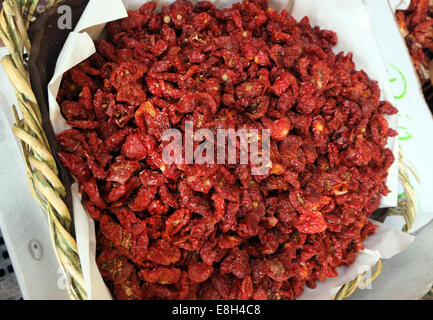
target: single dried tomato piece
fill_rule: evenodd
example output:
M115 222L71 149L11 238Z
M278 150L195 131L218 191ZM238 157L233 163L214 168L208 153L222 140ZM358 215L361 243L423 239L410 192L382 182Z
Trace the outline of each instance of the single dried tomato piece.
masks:
M127 280L121 283L117 284L114 285L114 291L116 299L121 300L141 300L142 297L141 292L140 283L137 275L135 271L134 271Z
M144 92L141 84L137 83L128 83L128 84L121 86L117 94L117 101L120 102L125 102L133 106L138 106L146 101L146 96L145 92Z
M211 199L214 203L214 207L215 211L213 215L207 215L207 220L209 225L213 225L218 223L221 221L225 214L225 201L222 197L215 193L213 193Z
M239 192L237 188L237 187L228 184L224 177L217 174L213 176L212 177L212 185L220 196L223 198L233 202L238 202L239 200Z
M79 131L75 129L70 129L64 131L57 136L57 140L63 152L67 151L67 152L76 154L81 157L86 159L90 157L90 150L87 141L86 137Z
M147 75L146 80L147 86L150 93L156 97L161 97L162 95L162 90L157 80L148 76Z
M107 208L107 205L102 198L99 192L99 189L96 180L93 178L90 179L82 184L82 187L88 196L91 201L100 209L104 209Z
M260 243L261 241L262 246L260 249L261 253L265 255L270 255L274 253L278 250L280 244L280 240L277 234L273 232L269 231L264 234L259 235Z
M210 282L204 282L204 283L200 285L199 298L199 299L204 300L220 300L222 299L220 295Z
M142 141L140 137L141 135L138 133L134 134L132 134L127 137L125 143L123 144L121 153L126 157L132 160L142 160L146 158L147 154L148 151L146 146L142 144Z
M110 81L113 86L120 89L123 86L140 80L147 71L148 67L140 62L136 61L131 61L129 62L124 62L119 65L117 69L114 70L110 77Z
M201 31L207 27L211 22L212 18L207 12L202 12L197 15L196 14L192 20L192 25L196 31Z
M265 51L259 50L254 58L254 62L259 65L262 66L269 66L270 64L270 60L268 55Z
M301 215L297 224L296 223L296 228L300 231L309 234L319 233L325 231L327 228L327 224L323 216L320 212L312 211L310 213L304 214Z
M231 273L238 278L243 279L251 273L251 270L248 253L244 250L242 250L235 246L230 252L228 256L221 262L220 266L220 270L221 274Z
M80 103L72 101L63 101L63 102L60 107L65 118L70 121L74 119L86 119L87 117L87 113L85 107Z
M255 97L260 96L263 91L263 85L258 81L252 81L248 82L245 82L240 85L236 88L236 96L241 99L242 98L246 98L250 99Z
M62 163L77 180L81 182L85 182L89 180L91 177L91 173L84 160L77 155L76 154L60 152L58 154L59 158Z
M266 266L267 270L266 274L272 279L279 282L287 280L291 275L286 269L283 264L279 259L271 259L273 260L266 261Z
M96 42L96 45L99 53L104 57L110 60L116 60L116 50L114 46L112 44L105 40L100 40L102 41ZM107 27L109 30L110 25L114 25L114 23L109 23Z
M155 185L150 187L141 187L137 194L136 198L134 200L130 205L131 210L135 212L141 212L148 208L148 207L152 201L153 201L158 189Z
M77 67L76 67L68 71L75 85L81 90L85 87L87 87L93 92L97 91L97 86L92 78L86 74Z
M189 294L190 294L190 282L188 277L187 272L183 271L181 273L179 283L178 281L177 285L179 289L177 300L183 300L187 299Z
M162 39L158 39L155 44L152 48L152 53L157 57L161 55L168 49L168 45L167 41L166 41Z
M67 124L70 126L74 128L81 129L88 129L86 130L92 129L96 129L99 127L100 123L96 121L82 120L77 120L73 121L67 121Z
M298 91L298 83L296 79L292 74L288 73L282 73L275 82L272 87L273 92L277 95L280 96L290 87L292 87L293 93L296 95Z
M139 13L144 16L149 15L156 9L157 5L157 3L152 1L149 1L142 5L139 9Z
M253 293L253 285L252 280L250 276L247 276L247 277L243 279L239 294L238 299L241 300L248 300L252 297Z
M164 234L164 237L168 239L173 236L179 232L188 224L190 219L192 215L191 211L190 211L186 209L182 209L175 211L171 216L167 218L166 223Z
M180 279L181 270L177 268L157 268L153 269L141 269L139 272L139 277L150 283L158 283L164 285L168 285L177 283Z
M223 217L220 223L220 228L224 234L230 230L235 231L237 226L237 213L239 209L239 202L228 202L226 206L226 213Z
M211 281L213 286L219 293L223 298L227 299L230 293L230 289L232 284L232 276L230 275L222 275L218 272L214 272L211 278Z
M157 141L161 141L163 134L166 130L170 129L170 122L168 113L167 109L160 111L154 108L150 102L143 104L137 112L135 116L140 116L141 112L144 116L145 123L147 127L149 135L153 135ZM144 105L144 110L143 108Z
M147 208L148 213L152 215L164 215L168 213L169 211L169 207L162 202L162 201L158 199L153 201L152 201Z
M213 265L216 259L217 253L215 249L215 248L217 244L217 240L212 237L201 247L200 252L200 256L203 261L204 262L209 265Z
M143 26L145 22L146 21L144 16L139 12L138 11L128 10L128 17L120 20L120 25L122 29L130 30L131 29L135 29Z
M329 81L330 75L330 71L328 67L325 62L321 61L313 65L311 69L311 74L316 85L318 90L325 88Z
M193 190L187 185L186 181L181 181L178 186L178 188L180 195L180 200L182 205L191 211L200 215L205 216L210 212L210 204L208 200L200 196L193 195Z
M149 260L155 263L167 266L171 264L175 263L179 261L181 257L181 253L180 249L174 246L170 245L167 241L161 239L156 241L149 246L148 257Z
M99 221L102 215L102 212L90 201L86 201L86 199L83 203L87 211L93 220L98 221Z
M164 177L161 173L153 171L147 170L142 170L144 171L140 172L139 176L141 183L145 186L153 186L160 187L164 186L165 181Z
M131 177L134 173L138 171L141 167L138 161L126 160L121 160L119 159L110 166L106 180L108 181L115 182L121 184L125 184Z
M391 103L387 101L382 101L379 108L379 113L382 114L393 115L398 113L398 109L394 107Z
M180 200L179 196L169 191L169 189L164 185L160 187L158 193L160 196L162 201L169 206L173 208L180 208Z
M239 246L242 242L242 240L238 237L233 235L223 234L219 237L218 246L222 249L231 249Z
M129 135L133 131L128 127L117 131L111 135L106 138L104 142L106 149L110 152L114 152L118 150L123 144L125 140Z
M126 255L129 251L131 247L131 234L127 235L123 230L121 226L114 222L112 218L107 215L103 215L100 220L100 228L101 232L107 240L110 240L116 248Z
M115 249L104 249L97 258L97 264L102 276L106 279L112 281L116 284L119 284L125 282L135 270L133 265L129 262L127 258Z
M188 276L190 280L194 282L201 283L207 280L211 275L213 271L213 267L206 264L202 262L194 262L188 265Z
M288 135L291 129L291 123L289 119L288 118L284 118L276 121L272 123L271 130L271 138L277 141L281 141L285 139Z
M104 59L98 54L97 53L93 56L89 58L91 59L87 60L86 60L79 64L79 68L85 73L92 76L99 76L101 75L101 71L96 68L99 67L104 63ZM84 90L86 88L83 88L83 92ZM89 92L90 94L90 89Z
M188 186L192 189L198 192L207 193L211 190L212 186L211 178L207 177L203 177L205 178L195 175L197 176L189 176L187 179Z
M91 151L96 160L101 166L103 168L112 160L112 156L110 155L103 142L98 136L97 132L92 132L88 134L88 144Z
M159 239L161 238L164 226L163 221L163 217L156 215L154 216L149 216L144 220L146 223L148 227L148 234L150 239L155 240ZM140 214L143 215L144 213Z
M265 115L269 108L269 105L270 101L269 97L263 96L255 98L254 98L249 105L247 114L252 120L256 120L261 118Z
M125 185L123 185L115 184L110 190L108 194L105 197L106 201L111 203L117 201L125 195L126 195L128 191L128 187Z

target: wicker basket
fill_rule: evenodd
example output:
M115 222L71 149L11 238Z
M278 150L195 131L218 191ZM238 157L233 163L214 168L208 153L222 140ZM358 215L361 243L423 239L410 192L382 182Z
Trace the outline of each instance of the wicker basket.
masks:
M19 114L16 106L12 106L16 122L13 126L13 132L20 139L30 190L33 196L46 213L53 247L58 260L66 276L69 295L71 299L86 300L87 296L73 228L72 218L66 202L68 191L62 182L63 175L59 175L59 166L52 151L55 146L50 145L46 130L44 130L42 115L44 111L39 106L47 104L36 99L34 92L34 84L30 82L29 67L29 57L31 50L31 45L28 34L29 25L37 18L37 10L39 0L4 0L0 18L0 36L10 53L1 60L3 66L16 93ZM416 214L415 198L413 190L409 182L407 165L403 162L403 156L400 151L399 178L406 191L406 197L399 202L399 213L405 218L406 224L403 231L410 231ZM375 279L380 274L383 264L379 261L370 279L364 279L365 274L360 275L355 279L342 287L334 299L343 299L349 296L360 286L364 286ZM62 2L61 0L49 0L45 7L49 8Z

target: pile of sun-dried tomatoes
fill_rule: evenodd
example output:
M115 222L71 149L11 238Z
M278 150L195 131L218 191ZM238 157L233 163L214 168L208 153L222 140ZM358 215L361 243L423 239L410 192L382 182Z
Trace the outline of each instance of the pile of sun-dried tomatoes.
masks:
M380 88L364 71L356 71L351 54L333 54L332 47L338 42L335 33L311 27L307 18L298 22L284 11L280 14L269 7L266 0L245 0L227 9L218 10L212 3L204 1L194 6L189 2L180 0L156 13L154 1L144 4L139 11L129 11L129 18L107 24L107 39L96 43L97 53L64 75L58 99L63 114L72 128L58 135L61 161L79 182L85 207L97 223L98 249L97 263L107 284L117 299L293 299L302 294L305 284L313 289L318 281L337 276L336 267L353 263L367 236L376 229L367 219L378 206L382 196L389 192L385 184L388 169L394 161L393 153L385 147L388 138L397 134L388 124L383 115L398 112L387 102L380 101ZM225 129L254 128L271 130L271 170L268 175L252 176L250 165L168 165L162 162L162 133L169 128L183 129L186 121L192 121L195 128Z
M396 16L401 33L405 39L414 65L423 88L425 97L430 108L433 112L433 1L427 0L411 0L409 7L405 10L396 11Z
M405 37L412 59L421 82L423 83L430 82L433 77L430 73L430 65L433 54L433 2L429 0L411 0L409 7L405 10L396 11L396 16L401 33Z

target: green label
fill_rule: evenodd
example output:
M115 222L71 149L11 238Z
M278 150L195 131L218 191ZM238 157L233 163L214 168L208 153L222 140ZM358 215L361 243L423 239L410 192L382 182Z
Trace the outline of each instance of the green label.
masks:
M393 97L396 99L400 99L404 98L407 92L407 81L405 76L400 69L393 64L391 63L385 63L388 67L388 73L391 78L390 79L390 80L394 94L397 94Z

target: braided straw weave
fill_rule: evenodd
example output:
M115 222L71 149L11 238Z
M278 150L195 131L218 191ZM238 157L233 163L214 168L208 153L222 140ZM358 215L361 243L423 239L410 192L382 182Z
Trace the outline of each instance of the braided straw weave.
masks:
M73 228L71 215L65 203L66 191L58 176L58 169L45 133L42 127L42 116L30 83L28 67L28 54L30 53L31 45L27 32L30 23L36 19L36 9L40 0L4 0L0 18L0 36L10 53L2 58L1 62L15 91L21 118L15 106L12 106L16 122L13 126L13 132L21 141L21 146L31 193L36 200L47 214L50 234L55 253L66 277L69 295L72 300L86 300L87 296L76 241L72 232ZM400 179L404 186L407 196L397 213L403 215L406 221L405 231L409 231L416 214L415 197L406 169L408 168L402 160L402 154L400 151ZM334 299L343 299L349 296L360 286L364 286L375 279L380 273L383 265L379 260L376 270L369 279L363 280L365 274L360 275L354 280L343 286ZM61 0L49 0L47 8L61 2Z

